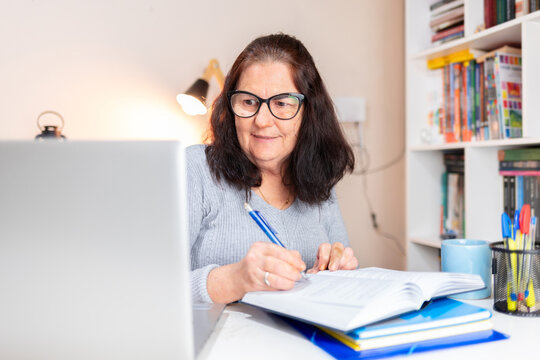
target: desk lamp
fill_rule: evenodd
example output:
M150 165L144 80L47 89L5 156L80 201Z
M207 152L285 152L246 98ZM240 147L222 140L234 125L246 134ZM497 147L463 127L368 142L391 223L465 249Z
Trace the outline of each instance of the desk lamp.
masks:
M211 59L201 78L197 79L184 93L177 95L177 100L186 114L191 115L203 115L207 113L206 102L210 79L214 76L216 79L220 87L222 88L224 84L224 76L216 59Z

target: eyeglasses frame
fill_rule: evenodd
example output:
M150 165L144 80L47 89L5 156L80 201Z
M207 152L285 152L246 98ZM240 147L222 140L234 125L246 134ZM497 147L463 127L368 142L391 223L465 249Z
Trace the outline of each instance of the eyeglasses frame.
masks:
M229 106L234 115L243 118L250 118L258 114L263 103L266 103L269 111L274 117L280 120L290 120L294 118L298 113L302 105L305 100L305 96L300 93L289 92L277 94L270 97L266 99L264 99L254 94L247 91L241 90L234 90L227 93L228 103ZM295 114L289 118L281 118L277 116L273 113L269 104L271 100L275 98L284 95L293 96L299 99L299 105L297 110ZM243 116L237 115L233 109L231 101L232 96L241 93L253 96L259 101L258 107L254 114L249 116Z

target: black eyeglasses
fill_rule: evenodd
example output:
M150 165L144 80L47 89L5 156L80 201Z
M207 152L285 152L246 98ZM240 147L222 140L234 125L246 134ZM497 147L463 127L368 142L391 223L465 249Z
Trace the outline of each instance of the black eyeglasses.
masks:
M278 94L266 99L261 98L256 95L246 91L237 90L235 91L231 91L227 94L230 107L233 113L237 116L243 118L248 118L257 114L262 104L266 103L271 114L275 117L281 120L289 120L295 117L298 113L305 98L304 94L296 93L284 93Z

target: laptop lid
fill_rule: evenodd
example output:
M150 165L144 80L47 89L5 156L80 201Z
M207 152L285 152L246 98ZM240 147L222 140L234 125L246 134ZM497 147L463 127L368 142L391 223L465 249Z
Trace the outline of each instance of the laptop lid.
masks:
M79 359L191 359L193 355L193 339L185 194L186 190L183 147L177 142L168 141L95 142L0 142L0 358Z

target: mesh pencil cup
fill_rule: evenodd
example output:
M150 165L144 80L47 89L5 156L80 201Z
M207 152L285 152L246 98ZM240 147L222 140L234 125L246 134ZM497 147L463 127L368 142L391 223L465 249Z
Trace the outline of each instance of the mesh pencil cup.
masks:
M494 308L496 311L517 316L540 316L540 243L535 243L533 250L510 250L504 246L503 241L490 244L492 252L492 261Z

